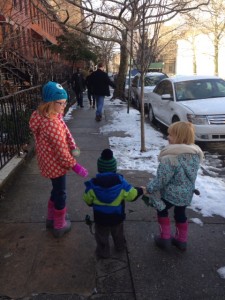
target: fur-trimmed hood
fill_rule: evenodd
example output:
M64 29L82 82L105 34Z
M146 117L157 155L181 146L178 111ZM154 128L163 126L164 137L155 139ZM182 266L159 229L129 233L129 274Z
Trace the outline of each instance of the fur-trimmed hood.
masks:
M177 159L177 155L178 156L182 154L189 154L198 155L200 159L200 162L201 164L204 158L204 155L200 147L194 144L189 145L185 144L169 144L169 145L162 149L158 157L158 159L161 163L165 158L169 158L169 159L173 165Z

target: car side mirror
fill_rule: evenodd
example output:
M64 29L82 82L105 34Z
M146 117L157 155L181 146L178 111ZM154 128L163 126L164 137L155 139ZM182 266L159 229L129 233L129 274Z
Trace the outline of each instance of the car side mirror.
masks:
M162 100L173 100L173 96L170 94L163 94L161 97Z

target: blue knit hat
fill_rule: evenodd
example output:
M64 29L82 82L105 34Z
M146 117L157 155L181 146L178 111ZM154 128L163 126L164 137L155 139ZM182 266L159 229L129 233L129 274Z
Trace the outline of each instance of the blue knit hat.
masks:
M44 102L51 102L59 100L66 99L67 101L68 97L67 93L65 90L62 86L62 85L56 82L49 81L48 83L43 86L42 91L42 97Z
M113 156L113 151L109 149L104 149L101 154L101 158L100 156L97 162L98 171L99 173L110 172L115 172L116 174L117 168L117 162L115 158Z

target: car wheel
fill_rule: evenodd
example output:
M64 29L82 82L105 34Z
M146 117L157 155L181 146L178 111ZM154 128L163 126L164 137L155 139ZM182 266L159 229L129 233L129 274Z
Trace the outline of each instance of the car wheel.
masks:
M180 121L179 117L175 116L174 116L172 120L172 123L179 122Z
M154 114L153 109L151 105L149 105L148 114L148 118L150 122L150 123L154 124L156 121Z

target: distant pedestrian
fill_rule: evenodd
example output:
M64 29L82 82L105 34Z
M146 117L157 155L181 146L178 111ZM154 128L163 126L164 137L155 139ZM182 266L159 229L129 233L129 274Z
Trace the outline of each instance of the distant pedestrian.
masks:
M85 182L86 188L83 198L88 205L93 207L95 226L95 237L97 245L96 252L97 257L108 258L110 254L109 236L111 233L114 243L116 251L123 251L125 248L125 239L124 235L123 222L125 219L125 201L133 201L143 194L143 188L134 188L126 181L122 175L117 173L117 161L113 156L113 152L109 149L102 150L101 156L97 161L98 174L89 181Z
M51 194L48 203L48 209L46 223L46 228L53 229L53 234L56 238L62 236L71 229L71 222L66 217L66 173L71 169L80 176L85 177L88 175L88 171L77 162L75 157L79 155L80 151L63 119L64 110L67 104L67 93L60 84L51 81L43 86L42 93L43 102L39 106L37 110L32 113L29 124L34 135L36 147L38 164L42 175L43 176L50 179L52 184Z
M90 69L89 72L89 74L86 78L85 82L87 89L87 94L90 106L91 108L91 105L94 109L95 107L95 96L93 90L93 86L92 86L90 78L92 73L93 73L93 69Z
M102 119L102 113L104 105L104 100L105 96L110 96L110 93L109 86L115 88L115 84L111 81L107 73L105 72L104 71L104 67L103 63L99 63L96 71L93 72L90 77L91 83L92 84L97 106L96 113L96 121L101 121Z
M195 135L194 126L188 122L178 122L171 124L168 130L168 137L169 145L162 149L159 155L159 164L156 177L148 183L146 188L148 193L150 194L150 202L157 210L158 221L160 230L160 235L155 237L155 241L156 245L162 248L167 248L171 243L181 250L185 251L187 246L188 226L187 218L185 213L186 207L190 205L192 200L195 189L195 184L197 173L204 156L202 151L198 146L194 144ZM170 220L168 216L168 210L174 206L174 217L176 225L176 232L175 237L171 238Z
M80 70L80 68L77 68L77 70L72 76L71 82L73 90L74 90L76 96L77 104L78 106L83 107L83 93L85 89L85 80L83 75Z

